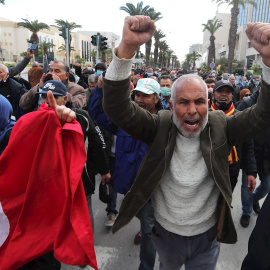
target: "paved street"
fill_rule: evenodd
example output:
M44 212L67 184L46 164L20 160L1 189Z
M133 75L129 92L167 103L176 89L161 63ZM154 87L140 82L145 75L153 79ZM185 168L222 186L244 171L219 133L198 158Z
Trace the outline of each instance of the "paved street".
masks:
M93 194L93 210L95 218L95 230L94 234L95 242L95 247L99 269L102 270L137 270L139 265L139 246L135 246L133 243L134 235L139 231L139 223L138 219L134 218L129 225L124 228L114 235L111 233L111 229L104 226L104 224L106 219L105 206L98 198L98 194ZM239 270L242 262L247 252L248 239L255 224L257 215L253 213L252 215L250 224L248 228L242 228L239 221L241 216L241 198L240 193L241 181L241 177L235 189L233 197L233 205L232 213L238 234L238 242L233 245L221 244L221 250L217 266L217 270ZM63 265L61 270L74 270L80 268L64 265ZM117 202L118 210L123 198L123 196L119 195ZM22 77L27 78L27 71L22 72ZM155 270L158 270L158 258L156 261ZM100 179L98 176L96 186L98 188Z
M137 270L139 265L139 246L135 246L133 243L133 239L139 228L139 222L135 217L130 224L114 235L111 232L110 228L105 227L104 223L106 219L105 208L105 204L99 201L97 193L93 197L93 207L95 218L95 230L94 234L95 240L95 247L99 269L102 270ZM250 225L248 228L242 228L239 222L241 214L240 180L238 183L234 192L232 213L238 234L238 242L234 245L221 244L221 250L217 266L217 270L240 270L242 261L247 252L247 247L248 239L255 224L256 220L256 214L252 214ZM61 270L73 270L74 267L64 265ZM119 207L124 196L119 196L117 202ZM156 260L155 270L158 270L158 260ZM97 188L99 183L99 178L97 182Z

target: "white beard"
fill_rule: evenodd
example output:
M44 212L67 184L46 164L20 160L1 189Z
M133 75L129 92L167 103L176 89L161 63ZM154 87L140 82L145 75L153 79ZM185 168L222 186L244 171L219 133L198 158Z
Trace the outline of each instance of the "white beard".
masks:
M178 130L184 137L189 138L194 138L199 137L202 131L205 127L208 121L208 111L207 114L204 120L203 121L201 126L197 133L192 133L192 134L185 131L184 129L179 122L176 116L175 111L173 113L173 121L176 126Z

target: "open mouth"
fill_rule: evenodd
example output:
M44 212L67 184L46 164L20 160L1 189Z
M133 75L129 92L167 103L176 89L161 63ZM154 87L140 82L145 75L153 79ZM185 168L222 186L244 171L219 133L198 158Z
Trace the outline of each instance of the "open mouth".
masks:
M199 120L185 120L184 122L186 126L187 126L192 129L198 128L197 127L199 123Z
M222 98L221 97L220 102L227 102L227 98Z

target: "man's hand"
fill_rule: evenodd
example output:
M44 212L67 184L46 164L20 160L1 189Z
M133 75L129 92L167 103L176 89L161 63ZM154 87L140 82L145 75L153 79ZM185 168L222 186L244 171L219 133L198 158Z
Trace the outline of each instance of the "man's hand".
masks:
M103 77L101 74L98 79L98 88L103 88Z
M248 190L250 194L253 192L256 186L256 180L254 176L252 175L248 175L247 178Z
M53 74L49 72L49 73L46 74L44 73L41 78L39 84L39 88L42 88L45 82L51 80L56 80L61 82L61 79L55 74Z
M140 74L136 74L135 76L134 74L133 81L134 86L136 86L138 81L140 78Z
M52 92L50 91L48 91L47 95L49 103L51 108L55 110L56 114L62 125L63 125L66 123L72 122L76 117L76 116L75 112L63 105L59 106L59 104L58 106Z
M111 174L109 173L108 173L104 175L101 175L101 179L103 186L106 182L107 184L111 178Z
M263 63L268 67L270 67L270 24L264 23L256 23L254 24L248 23L246 31L246 33L252 45L260 54L262 58Z
M117 55L120 58L124 58L128 59L132 58L138 48L143 44L150 40L154 34L156 28L154 22L147 16L137 15L139 16L129 16L125 18L124 26L122 35L122 39L118 48Z
M31 49L27 51L27 56L25 56L29 59L31 59L32 58L34 54L34 50Z

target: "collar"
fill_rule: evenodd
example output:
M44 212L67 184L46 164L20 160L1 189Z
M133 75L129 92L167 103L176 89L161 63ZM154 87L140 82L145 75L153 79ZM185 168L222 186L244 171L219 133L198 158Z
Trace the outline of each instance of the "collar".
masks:
M226 111L224 113L229 116L229 115L233 115L235 110L234 104L232 103L229 109ZM211 110L214 111L219 110L219 109L215 103L213 102L211 106Z

